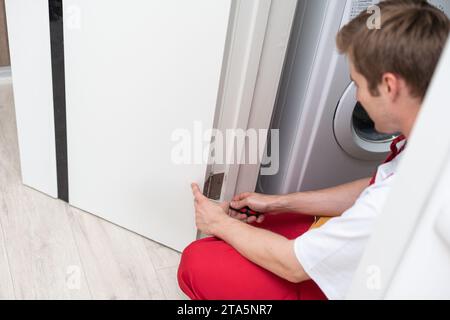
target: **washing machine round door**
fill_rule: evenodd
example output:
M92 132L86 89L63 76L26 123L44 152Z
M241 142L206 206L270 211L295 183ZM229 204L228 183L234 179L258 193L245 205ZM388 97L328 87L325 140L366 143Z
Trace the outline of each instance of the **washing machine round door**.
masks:
M344 93L337 106L334 119L334 129L335 137L339 145L346 153L355 158L363 160L380 160L385 158L390 149L390 143L400 134L384 134L376 131L374 124L360 103L356 99L356 85L352 82Z

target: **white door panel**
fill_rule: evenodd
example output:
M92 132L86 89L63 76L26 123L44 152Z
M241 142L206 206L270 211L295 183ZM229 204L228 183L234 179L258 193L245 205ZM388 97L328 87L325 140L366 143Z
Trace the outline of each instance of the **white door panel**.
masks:
M436 231L441 238L442 240L449 249L449 254L450 252L450 205L447 204L445 208L442 211L438 218L435 224Z
M7 0L5 3L14 93L14 97L21 165L22 180L24 184L46 193L57 198L57 181L55 147L55 139L51 59L48 0Z
M182 249L196 237L190 181L203 181L207 164L177 165L171 161L171 149L176 143L171 142L172 133L177 129L185 129L193 132L194 121L199 121L205 129L212 128L218 92L231 4L229 0L202 0L190 1L172 0L146 1L98 0L94 1L64 0L65 27L64 32L65 42L69 191L69 200L71 204L178 250Z

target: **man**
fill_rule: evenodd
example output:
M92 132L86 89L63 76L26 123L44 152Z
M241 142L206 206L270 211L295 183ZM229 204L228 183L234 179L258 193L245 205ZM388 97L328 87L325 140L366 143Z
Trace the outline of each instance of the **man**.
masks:
M191 299L293 299L324 298L321 291L330 299L342 299L346 295L372 229L375 219L381 211L392 184L407 139L410 135L428 87L449 33L450 23L446 15L423 0L388 0L380 4L382 25L380 30L369 30L366 23L371 14L364 12L343 28L337 36L337 48L349 58L351 76L357 87L357 99L364 107L374 122L378 131L386 133L401 132L401 136L393 142L391 155L387 161L379 167L374 177L324 190L275 196L252 193L246 193L236 196L231 203L215 204L203 196L196 184L192 185L195 201L197 227L204 233L215 236L194 242L184 250L178 273L178 280L181 288ZM237 214L230 208L239 209L246 206L265 214L257 218ZM310 228L313 216L332 217L327 221L322 219Z

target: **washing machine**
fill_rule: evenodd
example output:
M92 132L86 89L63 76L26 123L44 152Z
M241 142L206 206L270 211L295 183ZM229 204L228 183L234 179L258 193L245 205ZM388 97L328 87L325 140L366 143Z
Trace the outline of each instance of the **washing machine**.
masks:
M387 156L391 142L398 134L384 134L376 131L373 123L361 105L356 99L356 88L350 79L348 63L346 57L338 53L335 42L336 35L341 28L362 11L379 2L378 0L299 0L282 79L270 129L279 129L279 172L275 175L259 175L256 192L270 194L279 194L320 189L371 176L379 165ZM450 13L450 3L446 0L429 1L448 14ZM277 149L268 142L268 153Z

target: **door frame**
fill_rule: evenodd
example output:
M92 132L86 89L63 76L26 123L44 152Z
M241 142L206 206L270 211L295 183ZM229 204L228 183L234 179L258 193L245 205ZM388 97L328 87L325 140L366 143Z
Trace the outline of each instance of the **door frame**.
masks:
M223 132L227 129L241 129L245 131L249 129L269 129L273 111L278 91L298 0L232 0L229 28L214 123L214 128ZM237 193L255 190L261 163L259 158L256 164L208 164L205 181L214 174L224 173L223 183L221 189L220 201L229 200ZM244 145L244 155L248 150L248 145ZM262 143L266 144L267 136Z

